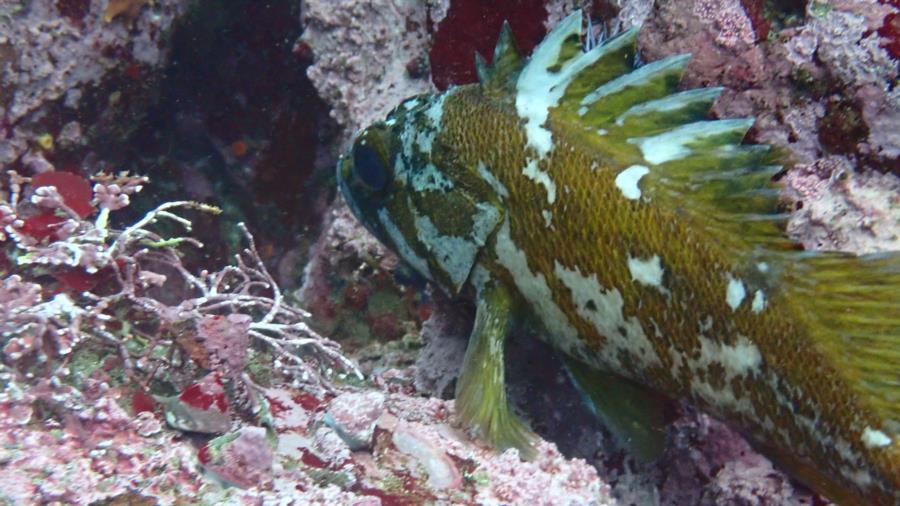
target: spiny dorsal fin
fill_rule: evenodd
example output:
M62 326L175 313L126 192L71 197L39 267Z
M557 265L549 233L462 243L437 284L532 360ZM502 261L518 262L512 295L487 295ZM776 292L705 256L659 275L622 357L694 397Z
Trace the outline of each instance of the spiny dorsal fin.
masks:
M864 395L883 421L882 431L886 431L898 442L900 437L900 253L892 252L858 257L839 253L798 253L785 255L781 277L792 301L807 311L809 324L817 347L832 356L852 386Z
M623 135L632 136L650 136L686 124L705 119L714 102L725 88L719 87L688 90L638 104L633 106L615 118L615 124L622 128Z
M709 230L719 238L744 244L751 248L764 247L775 250L791 249L793 243L785 236L783 228L787 215L778 211L779 193L771 179L781 170L776 154L767 145L739 145L752 120L744 119L693 122L647 137L627 138L628 143L639 147L643 164L648 168L645 184L648 198L661 200L665 206L680 210L697 226Z
M534 50L527 66L533 71L537 70L554 74L560 73L565 65L573 59L583 54L583 45L581 40L583 15L578 9L561 21L542 41Z
M762 246L781 251L790 247L781 229L785 216L778 212L778 194L769 179L780 169L768 146L746 146L740 144L753 122L752 118L708 120L708 111L723 88L678 91L678 84L691 55L676 55L635 67L636 27L586 51L581 47L582 15L577 10L549 33L520 72L515 88L517 113L523 118L529 146L543 157L554 147L554 137L594 146L599 162L622 177L615 180L633 190L625 196L663 200L663 205L683 213L698 227L708 229L718 237L731 238L746 251Z
M605 126L617 116L633 106L649 100L654 100L667 96L675 91L685 67L690 57L689 53L672 56L647 64L602 85L581 98L577 113L582 117L584 122L600 127Z
M580 106L579 101L596 88L625 74L632 71L636 50L636 40L639 31L639 27L633 27L592 48L589 52L597 52L598 56L595 62L588 66L572 79L557 109L561 111L575 112Z
M504 20L494 52L491 64L487 64L480 54L476 52L476 70L481 84L486 94L499 98L508 97L514 90L516 80L525 62L518 50L509 24Z
M711 232L720 240L734 243L736 250L741 250L743 244L752 248L761 247L772 250L792 250L794 243L784 235L784 223L789 215L778 212L779 192L770 179L781 170L781 165L764 165L766 151L753 149L757 146L738 146L728 150L717 149L684 159L668 167L649 169L646 183L648 199L665 201L665 206L682 211L695 225ZM729 161L743 160L750 163L729 165ZM704 160L710 160L709 170L704 167Z
M645 160L655 165L688 157L699 149L721 146L735 145L741 142L746 133L754 122L754 118L740 118L723 120L703 121L685 124L652 136L636 137L629 137L628 142L639 147Z
M582 15L579 9L566 18L537 46L528 62L523 68L516 81L515 96L516 111L525 122L528 146L536 151L540 158L546 156L552 148L553 144L550 131L547 127L548 117L561 106L561 99L568 97L567 92L574 80L587 78L586 69L591 69L606 56L621 54L616 48L626 48L629 44L627 36L584 52L581 40L582 26Z

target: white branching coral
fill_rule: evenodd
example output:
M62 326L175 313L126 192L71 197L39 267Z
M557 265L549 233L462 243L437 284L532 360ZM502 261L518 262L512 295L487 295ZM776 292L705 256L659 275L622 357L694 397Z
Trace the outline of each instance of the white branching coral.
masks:
M193 201L178 201L161 204L121 231L110 225L109 213L124 208L148 181L145 177L100 174L94 177L91 220L72 209L72 202L56 186L29 187L31 180L10 171L5 203L0 204L1 241L14 265L0 287L0 360L30 375L37 371L54 376L66 372L67 358L79 343L89 340L115 348L126 372L146 384L159 369L178 363L176 349L186 351L204 367L251 386L253 381L244 373L251 342L271 351L277 368L300 382L327 388L324 372L342 372L361 377L356 365L342 355L338 345L308 327L309 313L287 302L258 254L252 235L242 223L238 225L248 245L235 259L235 263L215 272L192 273L182 262L182 246L204 247L190 235L192 222L182 214L189 211L218 214L218 208ZM79 290L68 287L51 296L37 279L74 274L103 284ZM184 236L167 237L153 229L163 221L185 229ZM38 215L48 230L29 233L28 221ZM172 303L172 293L178 293L180 301Z

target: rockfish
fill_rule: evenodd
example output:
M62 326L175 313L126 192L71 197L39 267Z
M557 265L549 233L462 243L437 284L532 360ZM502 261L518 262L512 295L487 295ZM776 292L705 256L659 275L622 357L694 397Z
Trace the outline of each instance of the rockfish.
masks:
M774 177L781 169L768 146L741 144L754 119L708 119L708 111L723 88L677 89L690 55L678 55L639 65L634 28L593 47L585 47L580 11L562 21L526 59L517 51L508 26L503 28L490 65L476 54L479 83L407 99L384 119L361 131L336 168L340 191L359 220L415 270L453 297L470 297L476 302L476 317L458 385L456 405L459 416L496 446L529 450L532 434L509 408L504 388L504 341L513 322L531 319L539 324L543 338L565 356L572 375L613 432L637 457L652 457L663 434L653 395L685 400L741 431L766 455L809 486L843 505L900 505L900 254L863 256L803 251L785 237Z

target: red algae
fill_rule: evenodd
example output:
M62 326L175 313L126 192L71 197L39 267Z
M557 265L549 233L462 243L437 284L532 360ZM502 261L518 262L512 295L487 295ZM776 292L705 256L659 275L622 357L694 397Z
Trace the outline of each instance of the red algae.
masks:
M740 0L740 3L744 10L747 16L750 20L756 35L756 40L761 41L766 40L771 28L771 24L766 18L764 12L764 0Z
M885 16L883 25L878 30L878 34L884 39L881 46L888 51L893 58L900 59L900 12L896 12ZM890 4L900 9L900 2L894 1Z
M49 171L35 175L31 182L34 189L47 186L54 186L67 206L83 218L92 214L95 210L92 204L93 192L90 182L82 176L62 171Z
M157 405L153 397L138 389L132 396L132 409L135 414L143 412L151 412L155 411Z
M74 292L81 292L90 291L96 287L111 274L111 270L105 270L95 273L88 273L78 267L73 269L68 269L53 273L53 277L55 278L67 289Z
M544 23L547 13L543 0L502 0L495 2L485 2L474 0L453 1L446 16L439 25L433 39L433 44L429 55L433 82L437 88L443 90L450 86L477 82L477 77L474 62L474 55L477 51L490 63L498 34L504 20L509 22L519 49L524 54L529 54L533 48L543 37L546 31Z
M313 395L307 392L299 392L291 398L292 400L305 409L311 411L318 411L323 401L319 399Z
M223 412L227 411L228 406L224 391L222 388L220 379L217 374L214 382L209 382L205 381L191 385L180 394L179 400L192 407L203 410L209 410L214 404L219 411Z
M71 20L73 23L80 23L84 18L90 8L90 0L56 0L55 5L60 14Z
M22 233L39 241L48 238L54 238L58 224L59 225L66 220L62 217L57 215L51 211L40 213L25 219L21 228Z

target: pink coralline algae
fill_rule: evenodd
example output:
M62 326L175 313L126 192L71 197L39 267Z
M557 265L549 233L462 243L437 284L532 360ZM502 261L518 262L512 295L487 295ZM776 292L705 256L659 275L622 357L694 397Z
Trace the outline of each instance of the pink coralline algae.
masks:
M149 413L134 418L120 408L117 402L119 394L104 384L94 383L83 394L70 388L38 385L19 391L14 384L0 394L0 460L3 464L3 471L0 475L0 501L16 504L59 503L86 505L116 497L139 497L142 493L158 497L162 504L173 504L175 495L196 493L201 483L192 479L197 472L191 446L177 440L172 433L160 430L160 423ZM60 417L40 421L36 409L50 409Z
M270 478L273 464L273 454L270 448L265 428L260 427L246 426L233 433L224 435L211 441L198 452L198 458L205 468L227 482L243 488L249 488L257 485Z
M732 47L751 44L756 41L757 37L751 19L747 14L739 0L700 0L693 5L693 14L706 23L712 24L716 31L716 42L725 47Z
M462 484L462 477L457 467L441 447L431 443L419 434L416 430L416 422L397 421L393 428L393 435L391 441L396 449L401 453L409 457L421 467L427 477L426 484L430 487L438 490L459 488Z
M511 504L531 504L543 506L616 504L610 496L610 487L599 480L595 469L589 466L583 465L577 460L567 461L559 459L556 448L550 443L542 442L537 447L537 457L532 461L525 463L521 461L516 451L510 450L480 467L475 471L503 476L503 480L494 481L480 491L477 497L478 504L492 505Z
M707 506L721 504L754 506L773 505L787 505L796 506L814 504L818 501L825 503L823 499L795 485L783 472L774 468L770 461L753 450L745 440L726 426L704 414L686 408L682 415L671 424L666 453L658 467L662 480L659 492L660 504L700 504Z
M708 505L727 504L756 505L774 505L798 504L793 495L793 488L784 475L775 471L771 463L766 459L756 454L752 454L745 459L730 461L720 470L716 474L702 499L702 504Z
M326 414L325 421L330 427L336 431L353 451L371 448L377 420L383 412L385 400L384 396L381 392L345 393L332 401Z
M153 497L161 504L182 504L192 502L250 504L336 504L345 505L414 504L424 500L465 505L503 504L524 506L534 504L607 505L616 504L594 468L584 461L565 459L551 443L541 443L536 459L524 463L514 449L501 454L481 444L455 425L452 402L374 390L339 389L329 400L312 400L307 392L282 386L265 392L271 411L270 427L245 425L205 443L194 444L165 425L151 410L133 416L119 407L123 392L91 379L81 391L47 382L28 387L4 372L4 380L12 380L0 396L0 461L5 465L0 477L0 498L16 503L60 501L72 504L90 504L102 500ZM328 424L357 423L341 413L360 399L372 407L365 418L367 431L371 427L372 446L352 452L346 440L325 424L331 414L339 414Z
M207 315L201 318L197 326L197 338L209 354L212 369L222 372L233 377L238 377L246 364L249 342L249 332L252 321L251 316L244 314L230 314L228 315Z
M900 215L897 211L900 206L900 179L891 175L874 172L860 174L853 172L850 164L845 157L832 156L818 160L812 164L801 164L788 173L784 179L785 186L799 204L787 231L809 249L837 250L870 253L887 250L900 250Z
M499 453L475 443L452 425L453 413L451 403L434 399L424 399L394 394L388 396L387 409L379 420L374 454L382 473L388 471L404 478L400 489L386 488L391 494L401 493L412 501L426 499L439 501L451 499L462 504L509 504L513 505L544 504L598 505L613 504L608 487L600 481L595 470L583 460L566 460L551 443L541 443L534 461L524 463L515 450ZM392 483L387 477L374 483L371 476L361 476L362 488L376 488Z
M211 373L196 383L188 387L178 396L169 400L166 405L165 414L166 420L170 426L179 430L214 434L227 432L231 426L231 417L225 391L218 373Z

